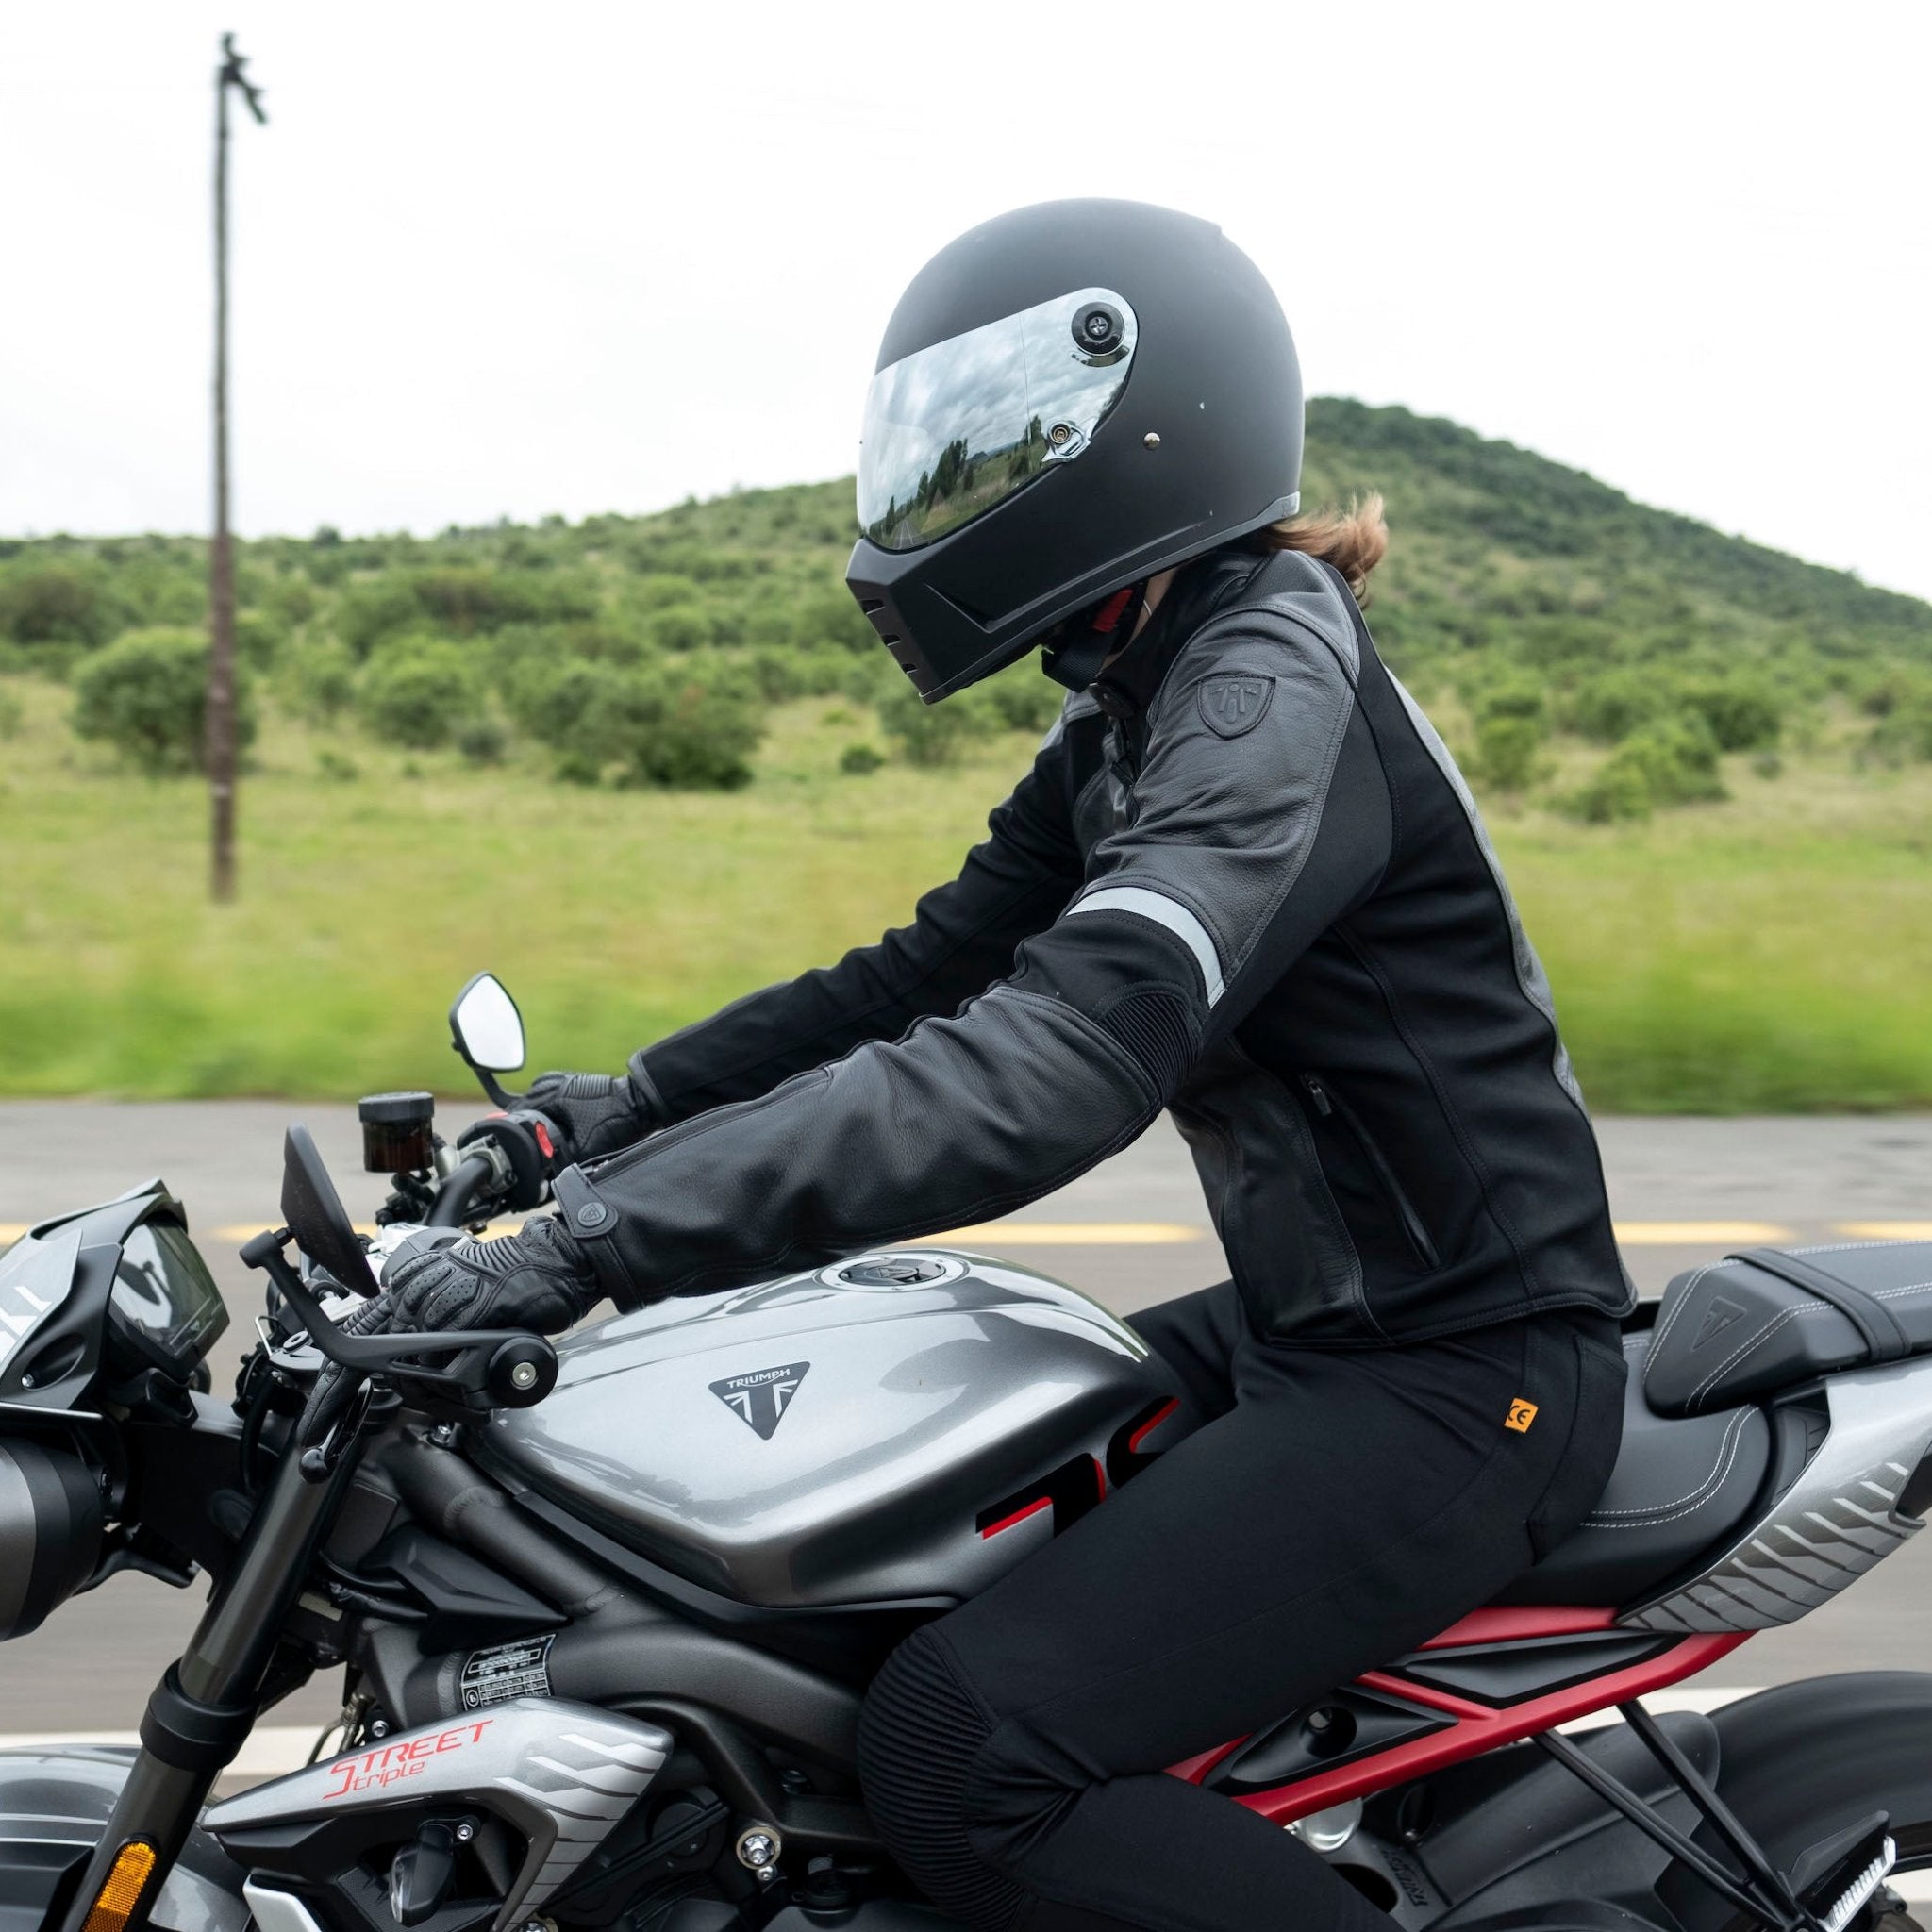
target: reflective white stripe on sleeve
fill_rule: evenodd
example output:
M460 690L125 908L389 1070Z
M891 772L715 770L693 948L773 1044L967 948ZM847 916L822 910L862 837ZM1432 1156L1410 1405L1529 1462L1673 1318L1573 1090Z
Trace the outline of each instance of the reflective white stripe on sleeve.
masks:
M1225 989L1217 950L1205 925L1191 910L1168 896L1142 887L1108 887L1083 897L1068 908L1065 916L1103 910L1118 910L1143 917L1166 928L1181 940L1194 957L1202 975L1207 1003L1211 1008Z

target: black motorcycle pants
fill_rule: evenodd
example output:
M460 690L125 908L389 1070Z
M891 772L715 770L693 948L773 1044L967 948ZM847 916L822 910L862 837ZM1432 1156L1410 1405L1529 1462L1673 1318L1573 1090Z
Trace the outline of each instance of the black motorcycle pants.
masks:
M863 1708L859 1767L868 1806L898 1860L933 1901L978 1932L1297 1932L1316 1928L1388 1928L1390 1922L1298 1840L1236 1803L1166 1774L1166 1766L1264 1727L1309 1699L1419 1645L1507 1585L1581 1520L1606 1485L1620 1436L1624 1369L1613 1321L1570 1310L1415 1344L1357 1351L1294 1349L1255 1337L1229 1285L1136 1316L1135 1325L1174 1376L1192 1431L1123 1489L971 1603L915 1634L889 1658Z

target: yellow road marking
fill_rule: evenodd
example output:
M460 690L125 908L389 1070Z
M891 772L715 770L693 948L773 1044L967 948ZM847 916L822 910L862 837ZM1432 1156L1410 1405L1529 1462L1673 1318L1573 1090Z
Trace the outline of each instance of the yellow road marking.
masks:
M1615 1223L1613 1231L1620 1244L1630 1246L1652 1246L1727 1244L1747 1245L1772 1244L1792 1239L1792 1229L1765 1222L1712 1220L1708 1221L1646 1221Z
M1007 1221L968 1226L919 1239L918 1244L1018 1246L1160 1245L1188 1243L1206 1239L1208 1230L1195 1225L1165 1223L1058 1223Z
M1211 1238L1209 1229L1195 1224L1155 1222L1034 1222L1015 1220L976 1224L922 1238L917 1244L1019 1246L1155 1246L1187 1244ZM1616 1240L1624 1246L1705 1246L1773 1244L1795 1238L1790 1227L1764 1222L1713 1220L1706 1221L1621 1221L1615 1224ZM1833 1231L1848 1239L1878 1241L1932 1241L1932 1220L1839 1222ZM264 1231L265 1223L221 1225L204 1232L213 1241L238 1245ZM0 1245L21 1239L30 1224L0 1222ZM375 1235L374 1224L357 1224L358 1233Z
M226 1242L242 1243L266 1231L270 1224L249 1224L220 1226L208 1231L211 1239ZM355 1224L357 1232L372 1237L380 1232L375 1223L359 1223Z

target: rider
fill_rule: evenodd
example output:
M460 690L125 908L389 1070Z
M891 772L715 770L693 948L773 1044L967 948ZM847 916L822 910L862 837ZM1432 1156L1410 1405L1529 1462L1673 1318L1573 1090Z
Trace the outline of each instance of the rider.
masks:
M625 1076L545 1074L531 1094L565 1137L556 1219L406 1260L378 1307L394 1326L565 1325L607 1293L622 1307L731 1287L1002 1214L1047 1193L1130 1142L1166 1108L1190 1141L1235 1278L1136 1318L1184 1401L1177 1447L980 1596L908 1639L875 1680L861 1723L861 1775L876 1824L930 1898L974 1928L1385 1926L1389 1923L1296 1839L1163 1769L1245 1733L1427 1638L1508 1584L1585 1515L1615 1457L1624 1369L1615 1319L1629 1308L1591 1128L1557 1033L1548 988L1468 792L1439 736L1378 656L1357 607L1385 542L1379 508L1296 520L1304 415L1296 355L1278 304L1255 266L1210 224L1135 203L1078 200L991 220L946 247L914 279L889 324L867 408L850 587L923 697L938 702L1045 642L1045 671L1071 689L1060 719L957 878L922 899L911 925L636 1053Z

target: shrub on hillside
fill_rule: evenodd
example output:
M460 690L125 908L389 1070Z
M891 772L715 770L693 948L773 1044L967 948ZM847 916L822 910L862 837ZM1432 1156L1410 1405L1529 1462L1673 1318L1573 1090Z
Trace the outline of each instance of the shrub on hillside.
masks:
M508 753L508 736L503 724L495 717L483 713L458 722L453 732L453 743L459 756L468 763L475 766L501 765Z
M420 610L440 630L462 636L493 631L512 623L558 622L594 618L599 603L594 584L559 572L447 567L412 573L407 581Z
M951 763L969 742L999 729L1002 721L984 686L971 688L937 705L926 705L908 682L902 679L878 699L876 708L883 729L909 763L926 768Z
M419 620L419 608L409 588L399 576L387 575L371 581L351 584L339 598L333 620L334 633L358 659L366 659L378 643L408 629Z
M288 640L289 626L272 612L260 608L239 611L235 620L235 645L238 658L254 671L266 671L272 668Z
M1475 729L1475 774L1484 785L1505 791L1515 792L1527 789L1540 776L1544 735L1541 723L1533 718L1504 713L1479 717Z
M1068 692L1043 674L1036 658L1030 654L1012 666L990 679L985 685L986 700L1001 725L1010 730L1044 733L1058 718ZM958 703L958 697L945 702Z
M1689 708L1705 721L1721 750L1728 752L1767 750L1776 746L1783 729L1784 703L1778 691L1768 680L1742 675L1693 679L1685 688L1684 700Z
M1932 759L1932 678L1897 695L1874 725L1865 749L1881 763L1895 763L1907 759Z
M361 709L368 724L379 737L408 749L431 749L447 743L458 726L480 714L483 708L473 667L462 647L444 640L415 638L397 640L377 652L362 675L359 692Z
M643 635L653 649L664 652L687 653L708 647L714 640L714 628L710 615L699 605L687 603L660 608L650 612L642 621Z
M200 631L156 628L128 632L87 660L75 679L75 730L82 738L108 743L145 772L156 774L197 770L202 765L208 643ZM256 720L249 685L238 666L238 739L243 746L254 741Z
M1718 768L1719 748L1714 736L1701 718L1673 718L1646 726L1628 737L1580 790L1562 802L1571 814L1591 824L1642 818L1657 807L1719 800L1726 795Z
M358 658L366 658L379 643L424 628L461 637L492 633L512 625L562 623L595 619L599 606L595 587L589 579L556 571L501 571L477 567L447 566L426 570L387 571L372 579L351 585L341 595L335 617L335 632Z
M640 675L626 754L626 779L666 789L732 790L750 782L750 759L764 733L764 711L745 680L721 667L680 663Z
M1507 668L1477 685L1468 697L1475 726L1474 776L1482 783L1502 791L1518 792L1529 788L1542 773L1542 747L1547 734L1548 706L1542 682Z
M742 670L699 652L641 671L579 660L556 667L546 677L525 680L516 696L516 716L532 736L558 752L557 776L569 782L591 783L615 766L623 782L674 789L733 789L750 780L750 758L763 736L766 713L754 678Z
M308 643L291 652L280 666L278 690L299 714L315 724L331 724L349 707L355 696L357 670L354 658L343 646L332 641Z
M1581 680L1567 699L1565 723L1586 738L1603 744L1617 744L1658 715L1669 702L1657 668L1617 667Z
M0 632L25 645L63 645L85 649L100 646L125 625L128 612L122 599L112 592L102 572L76 561L17 562L0 575Z
M633 578L627 587L628 601L641 610L655 610L681 605L702 604L704 591L692 576L670 572L647 572Z

